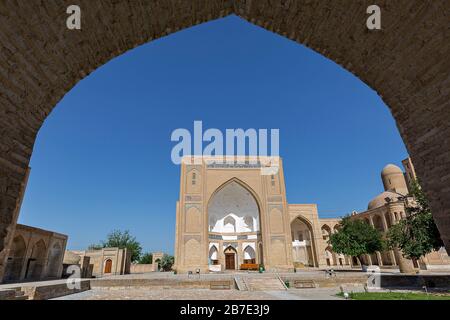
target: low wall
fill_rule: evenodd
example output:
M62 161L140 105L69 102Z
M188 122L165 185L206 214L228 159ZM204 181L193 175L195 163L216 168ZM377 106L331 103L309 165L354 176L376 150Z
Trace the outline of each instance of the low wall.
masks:
M368 276L362 274L357 276L352 277L348 276L343 277L341 276L332 277L328 278L320 276L312 277L285 276L279 277L285 282L289 282L291 288L294 288L294 283L299 280L306 281L312 281L317 288L325 288L338 287L342 285L362 285L366 284Z
M147 273L154 272L153 264L132 264L130 267L130 273L132 274Z
M450 275L383 275L381 278L381 288L423 288L423 286L430 288L444 288L442 289L450 288Z
M111 289L136 288L146 288L150 287L153 289L210 289L211 283L228 281L233 289L234 287L234 279L218 280L220 279L194 279L190 280L174 279L167 278L165 279L107 279L91 280L91 289Z
M22 286L21 289L24 293L24 294L28 296L30 300L46 300L73 294L85 291L90 290L90 280L81 280L79 289L69 289L66 281L53 284L44 284L36 286Z
M15 300L16 295L16 291L12 289L8 289L6 290L0 290L0 300Z

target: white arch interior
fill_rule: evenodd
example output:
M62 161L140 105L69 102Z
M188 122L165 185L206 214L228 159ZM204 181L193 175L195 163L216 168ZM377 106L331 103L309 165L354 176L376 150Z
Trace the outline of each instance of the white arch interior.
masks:
M217 246L212 246L210 249L209 253L209 257L211 261L218 260L218 251L216 247Z
M303 221L299 219L295 219L292 223L291 225L291 229L292 241L295 242L302 242L305 244L311 240L310 231L310 230L307 225Z
M297 217L291 224L292 247L293 249L293 258L294 262L306 266L314 266L313 248L312 247L311 232L310 228L304 221Z
M208 206L209 224L209 231L217 233L244 233L259 232L259 209L256 201L252 194L245 188L236 182L231 182L218 191L212 198Z
M250 246L247 246L244 251L244 258L245 260L249 260L256 259L256 253L254 249Z

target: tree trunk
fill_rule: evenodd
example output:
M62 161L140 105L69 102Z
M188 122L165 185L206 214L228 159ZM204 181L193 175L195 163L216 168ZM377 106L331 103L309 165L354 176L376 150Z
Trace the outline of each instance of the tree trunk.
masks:
M404 257L403 256L401 250L397 248L394 248L394 253L400 272L400 273L411 274L415 273L415 270L411 260L407 259Z
M363 257L363 255L359 255L361 256L357 256L357 258L360 264L360 266L363 272L366 272L367 270L367 266L364 265L363 260L364 262Z

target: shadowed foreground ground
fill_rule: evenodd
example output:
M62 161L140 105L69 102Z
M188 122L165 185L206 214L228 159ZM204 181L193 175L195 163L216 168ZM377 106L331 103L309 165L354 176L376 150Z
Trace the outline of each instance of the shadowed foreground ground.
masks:
M223 290L193 289L174 289L164 290L160 289L154 290L147 288L141 288L125 289L96 289L76 294L55 299L56 300L331 300L342 299L335 295L339 292L339 288L309 289L294 289L286 291L267 291L263 292L253 291Z

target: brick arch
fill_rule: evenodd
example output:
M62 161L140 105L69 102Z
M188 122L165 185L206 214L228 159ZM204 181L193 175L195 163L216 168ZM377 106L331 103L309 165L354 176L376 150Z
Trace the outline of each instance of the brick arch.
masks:
M353 73L379 94L390 108L431 204L434 215L448 251L450 252L450 156L448 152L450 148L450 62L450 45L447 13L450 9L450 2L443 0L428 1L412 0L377 0L383 11L383 31L370 33L365 27L366 9L374 1L320 0L315 1L305 0L292 1L274 0L205 0L175 1L126 0L104 1L76 0L82 9L82 31L68 31L65 27L66 9L74 0L57 1L7 1L0 3L0 84L0 275L4 265L6 239L11 239L14 210L19 199L20 185L24 180L37 133L46 118L60 99L84 77L113 58L135 47L185 28L234 13L249 21L307 46L331 59Z

